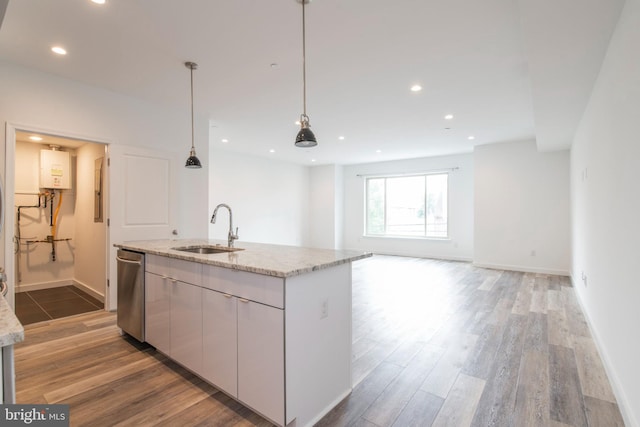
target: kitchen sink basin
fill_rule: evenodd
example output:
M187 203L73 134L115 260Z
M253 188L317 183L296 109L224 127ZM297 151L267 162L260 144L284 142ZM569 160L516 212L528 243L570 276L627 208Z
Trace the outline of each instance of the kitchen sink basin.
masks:
M200 254L209 254L226 253L245 250L241 248L235 248L227 247L216 245L197 245L195 246L175 247L171 249L173 250L193 253Z

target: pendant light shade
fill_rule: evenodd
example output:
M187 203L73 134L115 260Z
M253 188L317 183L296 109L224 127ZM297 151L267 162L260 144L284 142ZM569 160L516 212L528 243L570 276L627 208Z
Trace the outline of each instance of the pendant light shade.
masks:
M311 130L309 124L309 118L303 114L300 120L301 128L296 137L295 145L298 147L313 147L317 145L317 142L315 136Z
M193 62L185 62L185 66L190 69L191 81L191 147L189 155L185 165L186 168L195 169L202 167L200 160L197 158L195 150L194 141L194 122L193 99L193 70L197 69L197 64Z
M302 4L302 46L303 58L302 62L303 66L303 113L300 118L300 124L301 128L296 137L295 144L296 147L312 147L317 146L316 138L310 128L309 122L309 118L306 113L306 42L305 19L305 3L308 3L312 0L296 0Z
M193 150L190 150L190 153L185 165L186 168L194 168L192 169L201 168L202 166L200 160L198 159L196 155L195 150L191 149Z

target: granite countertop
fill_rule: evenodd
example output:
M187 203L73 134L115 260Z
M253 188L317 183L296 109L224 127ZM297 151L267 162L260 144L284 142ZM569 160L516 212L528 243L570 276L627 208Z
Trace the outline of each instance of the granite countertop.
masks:
M228 242L221 240L193 239L177 239L175 240L160 240L130 241L113 245L119 248L163 256L260 274L284 278L303 274L369 257L371 253L341 250L333 250L246 242L240 241L235 243L236 249L244 249L232 252L213 254L198 254L174 250L171 248L201 245L215 245L226 246Z
M24 340L24 328L17 318L14 312L4 297L5 296L0 295L0 347L3 347L15 344Z

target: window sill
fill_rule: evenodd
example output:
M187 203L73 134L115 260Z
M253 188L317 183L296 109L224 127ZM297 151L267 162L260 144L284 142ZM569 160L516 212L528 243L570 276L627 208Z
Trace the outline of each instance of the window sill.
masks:
M362 235L362 238L367 239L372 239L395 240L413 240L444 241L450 241L453 240L449 237L438 237L416 236L404 236L382 235Z

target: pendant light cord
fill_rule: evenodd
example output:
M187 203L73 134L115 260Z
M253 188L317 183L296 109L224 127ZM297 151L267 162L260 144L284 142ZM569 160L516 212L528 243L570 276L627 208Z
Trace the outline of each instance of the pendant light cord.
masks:
M190 69L190 87L191 115L191 135L192 143L190 153L185 165L186 168L195 169L201 168L202 166L200 161L197 157L195 151L195 139L194 116L194 107L193 84L193 70L197 68L197 64L193 62L185 62L184 65Z
M302 0L302 34L303 50L302 48L303 56L303 114L305 118L307 118L306 109L306 42L305 19L305 4L307 0Z
M193 97L193 72L194 64L192 63L189 68L190 68L191 78L191 122L192 144L192 151L195 151L194 142L194 118Z
M312 1L310 0L297 0L297 2L302 3L302 42L303 88L303 113L300 117L300 129L296 136L295 146L306 148L313 147L317 145L316 137L310 129L309 120L306 109L306 49L306 30L305 7L305 3Z

